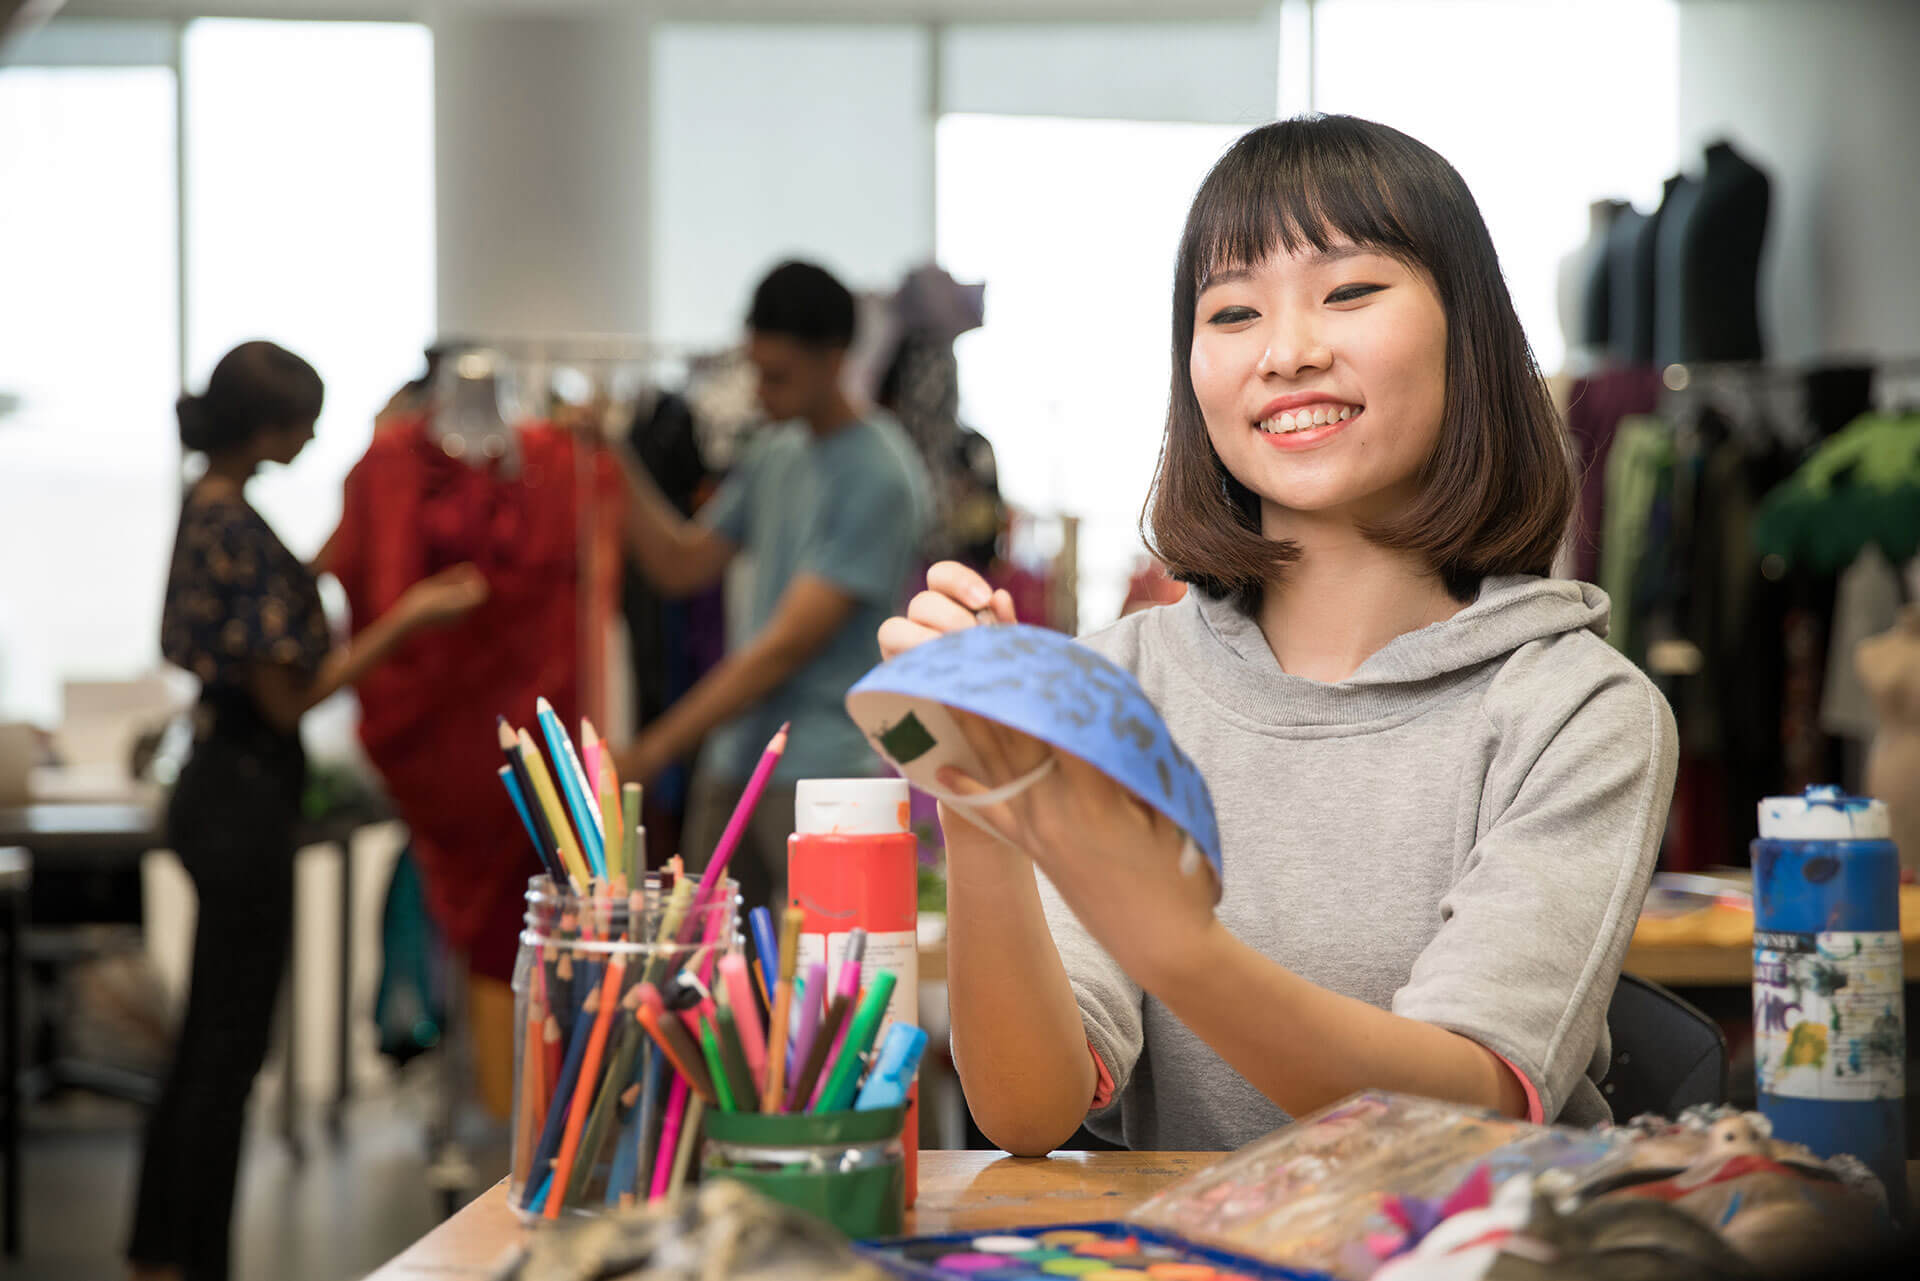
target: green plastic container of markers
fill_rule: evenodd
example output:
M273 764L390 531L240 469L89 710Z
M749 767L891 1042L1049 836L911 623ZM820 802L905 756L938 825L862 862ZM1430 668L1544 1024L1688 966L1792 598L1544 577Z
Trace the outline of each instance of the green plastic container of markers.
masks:
M818 1217L854 1239L900 1234L903 1225L905 1184L902 1133L906 1110L903 1106L884 1109L805 1114L706 1111L703 1177L736 1179L775 1201Z

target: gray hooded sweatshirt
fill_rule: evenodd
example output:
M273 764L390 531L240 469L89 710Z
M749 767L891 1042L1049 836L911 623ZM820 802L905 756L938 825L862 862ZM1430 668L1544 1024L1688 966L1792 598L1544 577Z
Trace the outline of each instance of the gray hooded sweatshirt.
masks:
M1537 1097L1542 1118L1586 1125L1609 1117L1597 1084L1610 1058L1605 1016L1653 869L1674 783L1677 741L1670 708L1649 680L1604 641L1609 601L1598 588L1570 581L1515 576L1488 578L1474 603L1450 619L1394 639L1345 680L1330 684L1284 674L1253 619L1193 590L1180 603L1143 611L1082 639L1135 674L1210 784L1225 856L1220 921L1247 945L1315 984L1463 1034L1508 1060ZM1112 1102L1088 1118L1093 1131L1141 1150L1202 1150L1240 1147L1290 1119L1121 970L1041 877L1047 917L1082 1012L1089 1042L1114 1079Z

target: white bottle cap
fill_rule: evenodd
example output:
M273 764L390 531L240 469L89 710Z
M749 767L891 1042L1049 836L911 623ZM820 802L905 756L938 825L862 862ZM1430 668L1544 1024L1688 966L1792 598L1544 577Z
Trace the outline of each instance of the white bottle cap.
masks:
M1890 838L1890 823L1885 803L1871 798L1850 796L1834 785L1810 785L1801 796L1766 797L1758 805L1759 834L1762 839L1785 840L1881 840Z
M795 834L803 835L884 835L908 832L910 797L907 781L896 778L864 778L860 779L801 779L796 786Z

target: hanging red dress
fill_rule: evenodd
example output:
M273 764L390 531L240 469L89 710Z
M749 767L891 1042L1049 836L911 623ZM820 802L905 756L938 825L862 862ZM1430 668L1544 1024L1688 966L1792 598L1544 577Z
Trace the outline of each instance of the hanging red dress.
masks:
M573 434L542 423L519 429L520 466L511 476L498 463L472 464L448 456L419 417L382 430L346 480L344 508L329 567L345 589L356 633L386 612L411 584L469 560L481 570L491 590L487 602L453 627L416 633L359 683L361 741L409 828L434 920L453 946L467 951L474 973L510 981L528 878L542 870L500 780L496 714L537 734L534 701L544 695L574 733L583 709L600 707L605 624L613 609L622 490L617 464L603 449L580 447Z

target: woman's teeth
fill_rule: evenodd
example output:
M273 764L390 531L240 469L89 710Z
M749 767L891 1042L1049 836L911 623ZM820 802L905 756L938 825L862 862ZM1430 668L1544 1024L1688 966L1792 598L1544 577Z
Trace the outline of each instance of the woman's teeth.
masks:
M1348 405L1335 408L1322 405L1293 412L1284 412L1274 418L1262 421L1257 424L1260 430L1269 433L1287 433L1344 421L1361 412L1361 407Z

